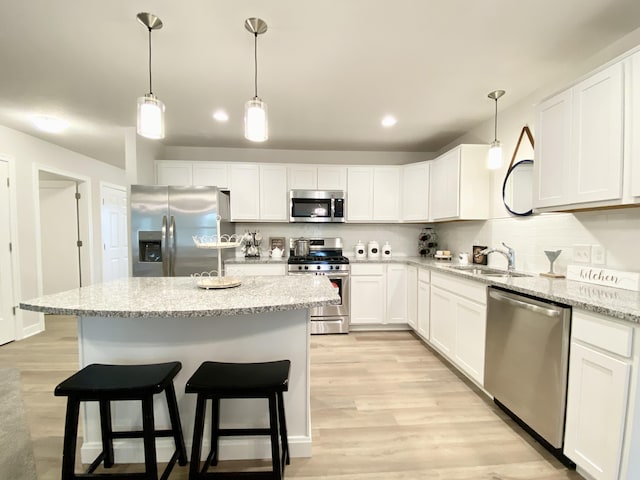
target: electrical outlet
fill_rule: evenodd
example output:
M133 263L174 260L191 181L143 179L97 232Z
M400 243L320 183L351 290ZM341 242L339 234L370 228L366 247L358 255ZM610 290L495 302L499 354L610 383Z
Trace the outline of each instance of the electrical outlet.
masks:
M591 250L591 260L593 264L602 265L606 264L605 257L605 248L600 245L592 245Z
M582 245L576 244L572 246L573 252L573 261L583 263L591 263L591 245Z

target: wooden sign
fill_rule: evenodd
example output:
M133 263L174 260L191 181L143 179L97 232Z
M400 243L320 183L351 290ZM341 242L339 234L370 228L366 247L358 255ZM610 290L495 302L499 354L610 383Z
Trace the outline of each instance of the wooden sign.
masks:
M640 273L620 271L590 266L576 265L567 265L567 279L582 282L606 286L634 291L640 291Z

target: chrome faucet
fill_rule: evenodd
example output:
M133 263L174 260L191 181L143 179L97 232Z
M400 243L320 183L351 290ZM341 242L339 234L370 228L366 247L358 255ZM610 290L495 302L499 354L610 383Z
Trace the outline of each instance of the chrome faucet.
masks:
M505 251L501 249L493 248L487 248L475 254L475 257L478 257L482 255L488 255L491 253L499 253L503 255L507 259L508 265L508 271L510 272L515 269L515 250L507 245L503 241L502 244L508 251Z

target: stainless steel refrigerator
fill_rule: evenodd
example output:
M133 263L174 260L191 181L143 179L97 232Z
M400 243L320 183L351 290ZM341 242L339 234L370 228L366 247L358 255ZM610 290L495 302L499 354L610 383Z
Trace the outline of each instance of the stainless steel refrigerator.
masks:
M233 226L230 222L229 193L220 191L217 187L205 186L158 186L132 185L130 198L132 261L133 276L183 276L217 269L217 261L218 249L197 249L193 240L192 235L211 235L234 234ZM235 252L231 249L223 249L221 254L231 257ZM217 232L216 218L221 215L220 232Z

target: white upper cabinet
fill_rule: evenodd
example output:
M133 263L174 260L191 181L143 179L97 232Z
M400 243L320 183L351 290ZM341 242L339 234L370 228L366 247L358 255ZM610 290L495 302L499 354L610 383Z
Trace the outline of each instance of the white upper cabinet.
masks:
M402 220L406 222L425 222L429 221L429 162L421 162L402 166L402 190L401 194L402 206Z
M400 222L400 187L401 171L399 166L383 166L378 167L360 166L347 168L347 222Z
M347 167L326 165L324 166L318 166L317 171L317 188L320 190L334 190L347 191Z
M622 199L623 173L624 66L623 62L619 62L587 78L570 89L542 102L537 109L537 133L534 169L534 208L572 209L603 205Z
M626 130L625 132L630 144L631 184L631 196L640 197L640 135L637 133L640 132L640 51L629 58L628 65L628 78L626 84L629 88L628 103L629 106L628 111Z
M287 192L287 169L284 165L261 164L231 164L229 168L229 175L231 194L231 221L288 221Z
M280 165L274 165L264 164L260 166L260 219L267 221L288 221L288 201L287 178L287 167Z
M371 221L373 217L373 169L370 167L348 167L347 188L347 221L351 222L366 221Z
M288 186L289 190L297 189L324 190L337 190L346 191L347 187L347 168L342 166L322 165L324 166L310 165L289 165L288 170Z
M288 167L288 186L289 190L302 190L304 189L313 190L317 189L317 167L310 165L295 165Z
M401 171L400 167L394 166L386 167L373 167L373 220L385 222L398 222L400 219L400 187Z
M155 162L156 172L156 185L185 186L193 185L193 171L191 162L166 160L160 160Z
M572 91L568 90L547 100L539 105L537 110L534 173L534 207L538 208L564 204L569 201L569 178L571 174L570 165L572 137L571 133L572 119Z
M575 177L575 189L570 200L579 203L618 199L622 197L623 131L623 64L618 63L596 74L574 87L573 99L574 151L571 170Z
M224 189L229 189L229 166L227 163L217 162L192 162L193 176L193 184L196 185L215 186Z
M485 145L460 145L430 162L429 197L430 219L434 221L464 219L485 219L489 217L490 183L490 172L486 167L486 162L489 146Z

